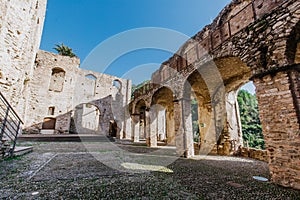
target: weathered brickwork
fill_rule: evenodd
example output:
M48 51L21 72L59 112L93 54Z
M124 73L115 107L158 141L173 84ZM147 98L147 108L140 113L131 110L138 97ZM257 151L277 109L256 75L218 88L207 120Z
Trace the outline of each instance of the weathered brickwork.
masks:
M1 12L0 21L0 88L19 115L23 118L26 116L25 110L27 103L29 92L28 84L32 76L35 56L38 50L40 44L46 9L46 0L13 0L15 1L0 0L0 14Z
M151 83L136 91L130 107L133 113L138 113L139 107L135 107L140 101L144 101L147 110L153 105L153 96L167 87L172 91L173 97L171 101L162 94L160 101L166 101L174 105L173 119L167 119L167 124L173 121L176 135L176 146L180 155L193 156L194 145L189 142L192 134L191 129L190 114L186 105L193 92L198 104L199 114L200 144L199 154L212 153L227 155L234 153L242 146L241 128L236 100L236 93L240 86L252 79L256 86L261 120L266 143L270 169L273 181L282 185L300 189L299 148L299 131L300 111L299 76L300 6L300 2L295 0L280 0L276 1L268 0L256 0L250 1L234 0L222 10L219 16L210 24L188 41L152 75ZM151 127L145 127L146 135L150 139L155 137L151 136ZM167 129L166 135L170 134Z
M299 106L299 103L294 101L293 95L294 89L291 88L291 77L288 75L292 72L279 72L273 76L269 75L262 78L253 80L257 88L257 95L260 111L260 116L267 150L269 159L269 165L273 181L285 186L291 186L300 189L300 172L299 167L300 161L299 150L300 152L299 116L294 106ZM299 83L299 75L297 78L297 83ZM300 100L299 95L297 95L297 99Z
M251 158L262 161L267 162L268 162L268 159L267 150L263 150L251 148L242 147L238 152L237 152L239 156L241 156Z
M196 154L213 154L229 155L241 149L241 153L259 159L265 159L267 154L272 180L281 185L300 189L300 133L300 85L299 81L300 59L300 2L296 0L234 0L222 10L217 18L183 45L174 56L162 64L159 70L153 73L151 82L135 92L133 101L129 104L131 93L131 81L78 68L80 64L79 59L66 57L43 51L38 51L46 8L46 0L8 1L0 0L0 69L0 89L24 120L26 129L29 133L101 133L108 134L113 123L117 123L116 133L119 138L131 138L136 142L144 138L149 146L155 147L160 139L171 145L176 145L178 156L192 157L195 153L192 130L191 97L195 98L198 103L200 138ZM256 87L260 114L267 150L262 152L242 149L242 137L236 95L238 88L252 79ZM127 107L132 115L131 121Z

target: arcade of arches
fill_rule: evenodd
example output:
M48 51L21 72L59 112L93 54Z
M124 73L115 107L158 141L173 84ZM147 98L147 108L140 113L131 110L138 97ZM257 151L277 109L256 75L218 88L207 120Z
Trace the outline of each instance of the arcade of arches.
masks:
M194 148L191 109L191 99L195 97L198 107L200 142L199 154L209 154L230 155L237 151L243 144L237 99L237 90L251 79L256 87L260 116L266 147L270 172L273 181L281 185L300 189L300 136L299 131L300 123L300 95L299 91L300 69L300 5L298 1L273 1L269 0L265 1L254 0L247 4L243 1L236 1L225 8L211 25L206 27L183 45L178 52L161 66L152 76L151 82L136 92L130 106L133 120L132 137L136 142L141 137L146 137L147 144L151 147L155 147L158 140L162 139L169 145L175 145L179 156L191 157L195 155ZM260 2L265 9L261 9Z
M252 80L256 88L260 116L272 181L281 185L300 189L300 46L300 0L234 0L223 9L213 22L183 44L173 56L162 64L160 68L152 74L151 82L135 91L130 103L132 81L79 68L80 60L38 50L46 8L46 0L39 0L39 6L36 6L36 0L20 1L3 1L3 10L7 13L0 29L5 42L1 45L2 67L0 71L0 88L16 111L24 118L25 130L38 132L42 129L56 134L71 132L71 120L74 107L74 121L79 124L78 129L81 133L90 132L109 134L121 139L131 139L136 142L144 139L149 147L154 147L162 142L176 147L178 156L193 157L196 153L204 155L208 154L231 155L243 144L237 101L237 91L242 85ZM200 135L197 152L194 146L191 100L196 101L198 106L198 123Z

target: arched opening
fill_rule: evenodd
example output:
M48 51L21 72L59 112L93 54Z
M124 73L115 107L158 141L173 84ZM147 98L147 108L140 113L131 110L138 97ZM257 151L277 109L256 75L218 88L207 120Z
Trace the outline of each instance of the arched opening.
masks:
M300 62L300 22L298 22L295 26L291 32L291 33L287 41L286 53L287 59L290 65L291 64L299 64Z
M97 79L97 77L92 74L89 74L85 76L85 78L90 79L96 81Z
M193 132L193 135L195 151L195 155L211 152L216 142L216 135L214 130L213 115L209 90L199 70L195 70L187 79L185 86L185 98L191 98L191 108Z
M239 106L239 110L241 126L243 138L243 146L247 148L261 149L265 149L264 137L263 137L261 124L260 121L259 114L258 103L255 92L255 87L253 83L252 82L248 82L248 83L244 85L238 90L237 99Z
M85 94L88 96L93 96L95 95L96 87L97 77L91 74L89 74L85 76L85 84L84 82L85 88Z
M175 145L175 131L174 106L173 99L174 101L172 89L171 91L168 87L162 87L153 94L151 104L151 113L153 113L149 116L153 119L150 119L151 123L151 127L150 127L152 135L154 133L158 141L162 141L169 145Z
M134 137L139 138L135 141L140 140L145 140L146 138L146 130L145 132L146 124L146 118L145 114L146 110L146 104L144 100L139 100L136 105L135 108L135 114L137 115L137 119L135 131L136 136Z
M81 104L75 107L74 118L74 124L76 132L80 134L95 134L99 133L100 129L99 123L100 117L100 111L97 106L94 105L89 103L83 103L85 104Z
M122 86L122 82L121 84L120 80L116 80L118 79L114 80L112 84L113 86L114 87L118 89L119 90L120 90Z
M110 120L109 129L109 136L114 137L116 137L117 136L118 126L116 121L114 120Z
M218 154L225 155L229 155L238 152L239 148L243 146L242 131L239 112L239 106L237 100L238 91L240 87L246 83L248 83L251 76L251 70L240 58L234 57L230 57L226 58L215 59L215 63L222 77L225 89L224 101L225 118L222 132L218 139L217 144L217 148Z
M214 62L207 63L196 70L188 77L187 82L190 86L190 90L186 88L186 95L192 99L192 112L195 113L193 110L198 109L198 126L194 125L194 138L197 143L195 146L195 152L201 154L206 154L208 153L224 155L229 155L237 151L239 147L243 145L242 141L242 137L237 99L237 91L242 85L248 82L251 75L250 68L243 63L238 57L228 57L224 58L215 59ZM193 119L195 124L197 123L197 117L194 115ZM198 136L196 129L199 128L199 134ZM196 102L198 106L194 106Z
M201 138L200 136L199 119L198 106L198 102L194 94L193 92L191 96L191 108L192 118L193 138L194 142L200 145Z
M52 70L50 82L49 89L49 91L60 92L63 90L63 86L65 81L65 71L63 69L59 68L53 68Z

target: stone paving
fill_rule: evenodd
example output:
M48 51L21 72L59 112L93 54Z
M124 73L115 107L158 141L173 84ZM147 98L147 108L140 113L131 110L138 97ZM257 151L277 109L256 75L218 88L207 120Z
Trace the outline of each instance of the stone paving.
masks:
M300 191L281 187L269 182L261 182L253 179L253 176L261 176L269 178L267 163L250 159L232 157L210 156L199 156L192 159L177 158L173 147L163 147L159 149L149 148L140 145L136 146L128 144L113 143L109 142L48 142L22 143L22 145L33 145L35 149L32 153L0 162L0 199L300 199Z

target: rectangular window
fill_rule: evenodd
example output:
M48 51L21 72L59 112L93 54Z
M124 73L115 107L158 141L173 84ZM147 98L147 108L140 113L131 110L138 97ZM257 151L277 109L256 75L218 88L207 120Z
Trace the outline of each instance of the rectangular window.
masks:
M48 115L54 115L54 113L55 107L53 106L51 107L49 107L48 111Z

